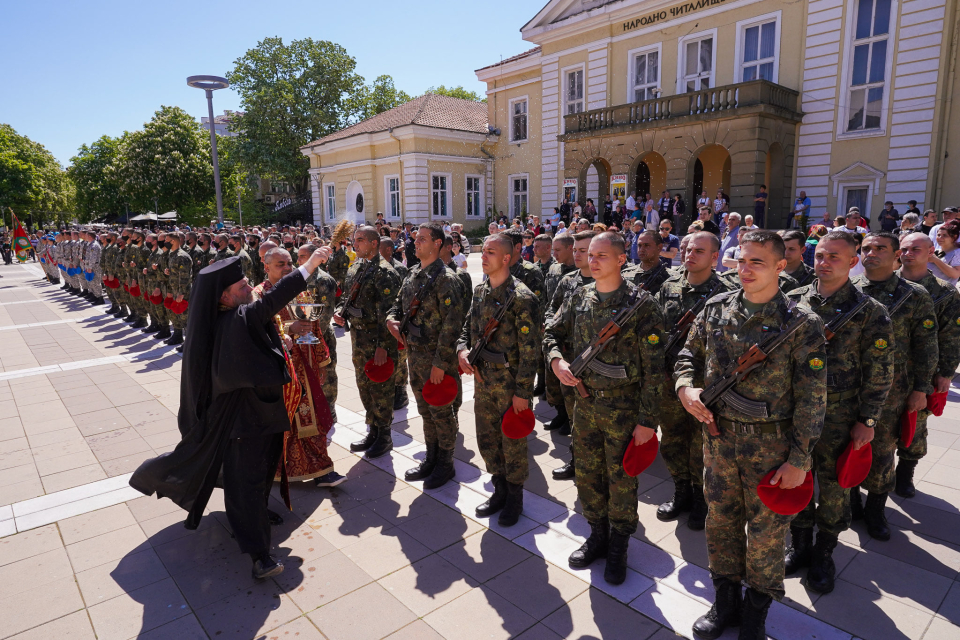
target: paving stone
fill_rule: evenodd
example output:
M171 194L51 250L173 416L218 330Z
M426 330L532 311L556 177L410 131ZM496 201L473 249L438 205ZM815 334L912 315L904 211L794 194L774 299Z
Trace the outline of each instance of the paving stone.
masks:
M380 585L374 582L313 612L307 615L329 640L373 640L382 638L415 620L417 616ZM375 610L377 615L364 615Z
M499 638L507 639L518 635L536 625L536 620L485 586L481 586L427 615L422 619L444 637L465 640Z
M387 591L419 617L423 616L460 596L479 584L438 555L434 554L427 557L382 578L378 581Z
M171 621L189 614L190 610L172 579L168 578L142 588L129 591L107 601L91 606L88 610L99 640L126 640L157 628Z

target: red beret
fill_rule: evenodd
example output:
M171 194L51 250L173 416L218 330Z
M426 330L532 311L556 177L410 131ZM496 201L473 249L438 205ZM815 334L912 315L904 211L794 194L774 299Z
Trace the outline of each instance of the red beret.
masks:
M165 298L163 302L163 306L168 309L171 309L171 304L174 300L171 298Z
M948 392L939 393L929 394L926 396L927 400L926 409L936 416L942 416L946 403L948 395Z
M519 413L515 413L511 407L504 414L502 420L502 432L508 437L512 439L519 439L526 438L529 434L533 432L535 425L535 419L533 411L529 408Z
M439 384L434 384L428 380L423 389L422 393L424 401L431 406L439 407L448 405L456 398L458 386L456 378L455 378L446 373Z
M632 477L636 477L646 470L653 462L657 455L659 442L655 433L652 438L642 445L637 446L632 436L626 448L623 459L623 465L625 473Z
M367 377L372 381L376 383L382 383L388 381L394 373L394 361L388 357L386 363L380 366L375 365L372 358L365 363L364 371Z
M847 489L859 486L866 478L869 473L872 462L872 445L868 443L856 450L852 440L838 459L836 471L839 485L843 488Z
M804 480L800 485L792 489L781 489L779 485L769 485L770 481L777 472L777 467L768 473L760 482L757 488L757 495L764 504L773 511L781 515L795 515L804 509L812 498L814 486L813 473L808 471Z
M914 412L905 412L901 417L901 424L900 439L904 448L909 448L913 441L915 435L917 422L917 412L913 411Z
M129 292L132 297L140 297L141 293L139 286L140 285L135 285L131 288L129 288Z

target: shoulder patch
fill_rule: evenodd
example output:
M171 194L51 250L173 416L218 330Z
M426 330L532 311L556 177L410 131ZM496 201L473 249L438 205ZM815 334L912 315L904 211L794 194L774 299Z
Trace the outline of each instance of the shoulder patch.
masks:
M446 297L443 301L444 305L446 306L450 306L452 302L451 298L450 297Z
M923 321L923 327L927 329L933 328L935 324L933 320L929 319L927 319Z
M955 322L959 327L960 325L960 317L959 317L957 318L956 318Z
M882 339L877 339L874 344L875 348L879 350L883 350L887 348L888 344L887 340L880 338Z
M391 289L389 288L385 288L383 291L384 295L388 295L391 293Z
M529 326L523 326L520 328L520 332L525 335L529 334L530 330Z
M809 365L812 370L817 371L824 369L824 361L818 358L813 358L809 361Z
M646 341L651 345L655 345L659 343L660 339L658 335L654 333L652 333L646 337Z

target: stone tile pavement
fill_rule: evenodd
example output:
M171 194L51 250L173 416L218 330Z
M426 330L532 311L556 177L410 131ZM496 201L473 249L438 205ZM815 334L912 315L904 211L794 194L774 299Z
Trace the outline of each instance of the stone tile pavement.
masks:
M349 338L341 339L339 419L330 448L337 468L349 481L329 491L305 482L292 487L294 510L274 532L274 542L288 569L280 577L257 584L249 577L249 560L237 553L217 490L198 531L182 528L182 512L168 501L142 497L125 485L127 476L142 461L176 445L180 358L171 349L44 283L33 265L0 268L0 466L0 638L38 639L223 638L650 638L657 640L689 635L691 622L707 608L711 598L703 533L655 519L656 506L670 495L673 488L661 460L640 478L640 529L631 541L629 580L614 589L602 582L602 566L577 572L566 566L566 557L587 534L572 482L555 482L548 472L566 459L568 440L542 430L553 413L543 402L537 406L538 426L529 441L531 469L522 521L508 530L474 516L473 510L491 489L476 448L471 385L467 382L457 454L457 483L429 493L402 481L402 472L423 455L422 426L414 406L396 413L394 454L370 463L344 448L365 426L349 357ZM918 467L918 498L891 501L892 542L872 542L859 524L845 534L836 554L839 578L834 594L812 598L796 576L787 580L788 599L772 607L767 632L776 638L960 639L960 406L956 393L942 418L931 421L930 454Z

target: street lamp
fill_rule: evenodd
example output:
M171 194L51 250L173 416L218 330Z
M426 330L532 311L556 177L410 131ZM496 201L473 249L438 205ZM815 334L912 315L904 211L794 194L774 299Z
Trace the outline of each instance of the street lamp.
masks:
M187 77L187 84L192 87L205 90L208 107L212 156L215 184L218 220L222 227L223 221L223 210L217 148L214 114L212 99L214 90L223 89L229 87L228 81L224 78L216 76L199 75Z

